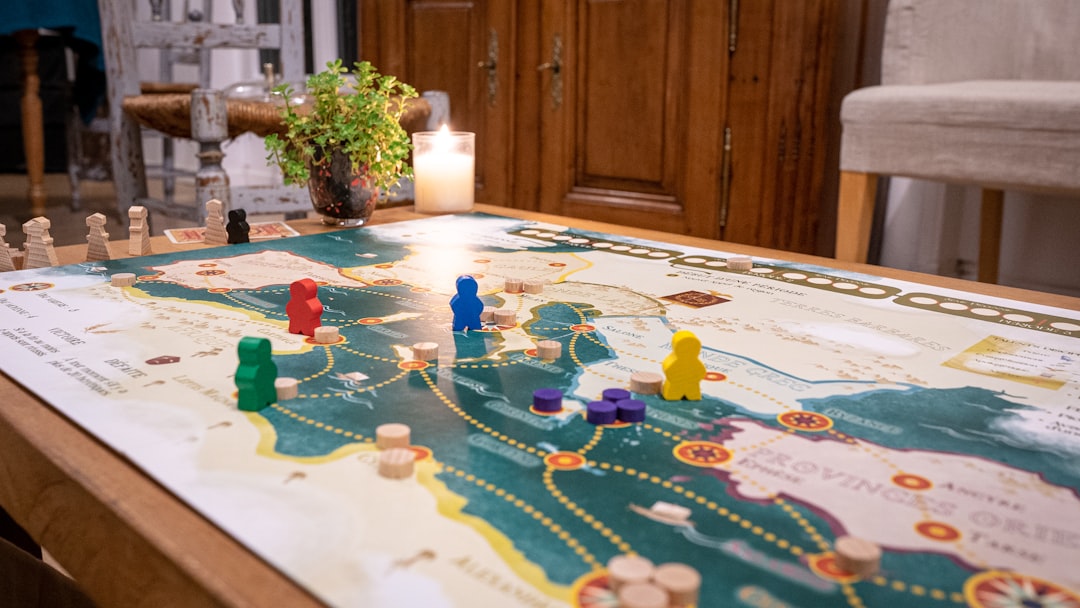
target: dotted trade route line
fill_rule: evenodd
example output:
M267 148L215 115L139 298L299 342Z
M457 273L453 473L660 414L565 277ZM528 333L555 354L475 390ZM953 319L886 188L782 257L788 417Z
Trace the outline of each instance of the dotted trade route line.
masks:
M866 454L880 462L891 469L893 473L887 482L907 490L911 493L924 521L934 521L925 498L918 490L904 486L894 481L895 477L902 474L912 474L890 460L887 453L883 447L871 445L829 428L829 433L856 447ZM959 539L950 541L952 550L963 557L967 562L975 565L981 569L991 569L990 564L978 556L976 552Z
M870 579L880 586L889 586L896 591L908 591L917 596L924 596L929 592L933 599L943 600L947 597L958 603L966 603L961 593L954 592L950 595L946 591L938 589L928 589L922 585L911 585L899 580L889 580L879 575ZM784 500L774 496L769 497L796 521L807 533L823 552L834 552L833 545L818 532L814 526ZM885 455L848 435L831 428L825 432L837 439L860 449L893 469L897 475L905 472L889 460ZM789 428L786 433L744 448L745 450L755 449L778 442L797 433L796 429ZM863 608L864 604L852 587L850 592L844 591L849 603L854 608ZM960 543L956 543L956 551L968 558L969 562L977 564L984 569L989 567L963 549ZM924 519L930 521L931 517L924 499L916 494L915 500ZM752 476L744 475L742 480L765 492L770 491L753 480ZM845 590L850 587L849 583L841 583ZM734 459L722 466L728 467L734 463Z
M121 289L121 293L125 300L142 308L149 310L157 319L164 318L170 318L165 316L169 311L169 308L158 308L153 301L146 298L138 298L131 295L128 289ZM256 325L261 329L266 326L264 321L259 321L244 317L240 319L229 319L230 324ZM172 308L174 313L180 310L177 308Z
M361 434L315 420L302 415L277 403L268 406L273 409L298 421L322 430L367 443L372 443L373 439L365 436Z
M595 425L593 437L581 448L576 451L579 454L583 456L591 450L602 440L604 432L604 425ZM583 417L585 414L584 409L581 413Z
M962 593L958 592L948 592L944 590L933 588L928 588L922 585L909 585L903 581L895 580L891 580L879 575L875 575L868 580L879 587L889 587L893 590L899 592L908 592L915 596L922 597L928 596L933 599L941 601L951 601L958 604L966 604L967 603Z
M316 373L308 376L301 379L300 382L306 382L322 376L329 372L334 367L334 356L329 346L323 346L322 348L327 360L326 364L323 369Z
M432 308L440 306L445 306L445 304L438 304L427 301L422 301L390 293L379 291L373 291L368 287L386 287L388 286L372 285L358 290L367 294L374 295L411 303L422 306ZM402 284L390 287L412 288L413 286L402 283Z
M510 437L490 427L474 417L445 395L438 387L426 370L419 370L421 377L435 396L461 418L478 429L511 446L540 457L546 456L547 452L526 444Z
M604 566L576 539L569 532L542 512L515 495L502 489L487 481L463 470L442 462L436 464L445 471L472 483L481 488L496 495L536 520L554 534L570 548L594 571L602 570Z
M852 584L847 582L840 583L842 592L847 600L848 604L853 608L865 608L865 605L862 599L858 596L857 592Z
M297 398L330 398L360 394L367 392L373 391L405 378L410 370L403 370L396 375L384 381L357 389L345 390L330 393L314 394L300 394Z
M590 514L566 496L556 485L553 478L555 469L547 467L543 474L543 483L548 492L561 504L574 515L590 526L616 547L620 553L637 554L630 544L594 516Z
M386 363L397 363L397 359L393 359L376 355L361 352L351 348L341 345L336 345L335 348L340 348L345 351L358 356Z
M594 375L616 384L622 384L626 380L623 378L619 378L601 373L587 366L581 361L576 352L576 343L580 336L585 335L581 332L575 332L568 344L568 354L576 365L584 372L590 373Z
M514 308L516 313L520 314L524 306L525 302L524 293L514 294L516 301Z
M929 596L934 599L941 600L950 599L957 603L966 603L961 593L955 592L950 593L939 589L929 589L921 584L909 585L903 581L887 579L878 575L868 579L880 586L889 586L895 591L902 592L907 591L919 597ZM773 495L769 497L800 525L823 552L834 552L833 546L817 531L815 527L799 513L786 501ZM866 445L845 434L828 428L828 433L847 443L854 445L875 457L894 469L898 475L903 472L881 454L876 454ZM789 429L789 433L744 448L749 450L780 441L795 433L795 429ZM850 592L844 591L852 608L861 608L865 605L856 594L853 587ZM930 515L921 497L916 496L916 501L925 519L930 520ZM747 476L744 481L767 493L768 490ZM850 583L841 583L845 590L850 587ZM979 560L972 559L976 564ZM989 566L981 565L984 569Z
M658 426L645 422L641 423L641 427L659 434L668 439L676 443L684 441L683 438Z
M624 474L639 479L649 481L697 503L701 505L756 535L799 558L806 554L806 550L788 540L780 538L773 532L767 532L764 528L710 499L669 480L664 480L647 472L625 467L621 465L604 462L588 461L589 466Z
M821 551L825 552L832 551L832 544L822 536L812 524L800 513L785 500L774 495L769 497L777 507L778 506L795 521L818 547ZM760 489L768 491L764 488L758 486ZM750 482L757 485L754 481Z
M661 363L655 359L650 358L631 352L623 350L602 342L589 333L581 334L587 339L599 346L609 349L625 357L631 357L648 363L657 364Z
M796 410L789 404L747 385L737 382L731 381L729 377L728 381L728 385L745 390L779 405L787 411L799 411L801 410Z
M246 302L237 298L229 293L220 293L219 295L245 309L256 311L267 316L274 316L282 318L288 318L285 313L264 308L257 305Z
M485 363L455 364L450 365L447 367L458 369L456 368L465 369L488 369L500 367L507 367L519 364L519 361L510 360L506 361Z

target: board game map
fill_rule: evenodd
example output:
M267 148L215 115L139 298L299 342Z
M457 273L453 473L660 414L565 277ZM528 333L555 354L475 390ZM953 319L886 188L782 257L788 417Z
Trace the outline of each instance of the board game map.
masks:
M891 606L1080 607L1080 313L759 257L749 272L728 269L724 252L614 236L483 214L466 214L212 249L0 274L0 365L3 371L143 469L177 496L328 604L336 606L614 606L603 568L622 552L693 565L703 575L700 606ZM658 372L676 329L696 333L708 372L701 401L666 401L648 394L646 422L595 427L583 418L584 406L608 387L626 387L633 371ZM300 396L254 413L236 409L236 344L244 335L270 338L279 375L300 379ZM287 332L288 285L305 276L319 282L324 324L340 327L342 341L326 346ZM449 300L459 274L473 274L485 304L517 311L517 324L452 333ZM388 421L409 424L418 461L414 478L391 481L376 474L375 427ZM832 542L845 533L874 541L884 552L879 572L862 580L837 567ZM530 409L532 391L543 386L565 391L562 413L542 416ZM545 280L541 294L503 292L505 278ZM547 362L536 357L536 340L561 341L562 357ZM438 361L413 361L410 345L437 341ZM108 276L122 271L140 275L133 287L111 287ZM660 502L689 508L689 518L673 518L653 507Z

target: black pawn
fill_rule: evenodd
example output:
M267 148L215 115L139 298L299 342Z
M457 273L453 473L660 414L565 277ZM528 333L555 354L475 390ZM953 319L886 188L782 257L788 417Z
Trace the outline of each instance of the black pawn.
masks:
M250 227L246 220L246 211L242 209L237 209L228 211L228 222L226 226L227 240L229 244L247 243L250 241L249 236Z

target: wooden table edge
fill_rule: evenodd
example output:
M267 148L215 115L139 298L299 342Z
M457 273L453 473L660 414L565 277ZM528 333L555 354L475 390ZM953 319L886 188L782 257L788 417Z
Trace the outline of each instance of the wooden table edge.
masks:
M0 410L0 502L22 526L63 565L100 606L322 606L319 601L189 507L122 456L43 403L7 376L0 374L0 394L6 395Z

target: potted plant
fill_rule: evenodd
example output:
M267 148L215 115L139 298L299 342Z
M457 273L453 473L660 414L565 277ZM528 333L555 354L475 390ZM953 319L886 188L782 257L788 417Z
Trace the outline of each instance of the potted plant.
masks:
M411 149L410 139L399 121L405 112L407 100L418 96L414 88L390 75L380 75L369 62L357 62L350 73L338 59L327 63L327 69L308 77L304 104L295 104L291 85L285 84L275 87L274 92L282 100L281 117L285 132L268 135L265 139L268 161L279 165L286 184L307 184L315 208L328 224L359 226L366 222L374 211L380 190L387 189L403 177L411 177L412 169L406 161Z

